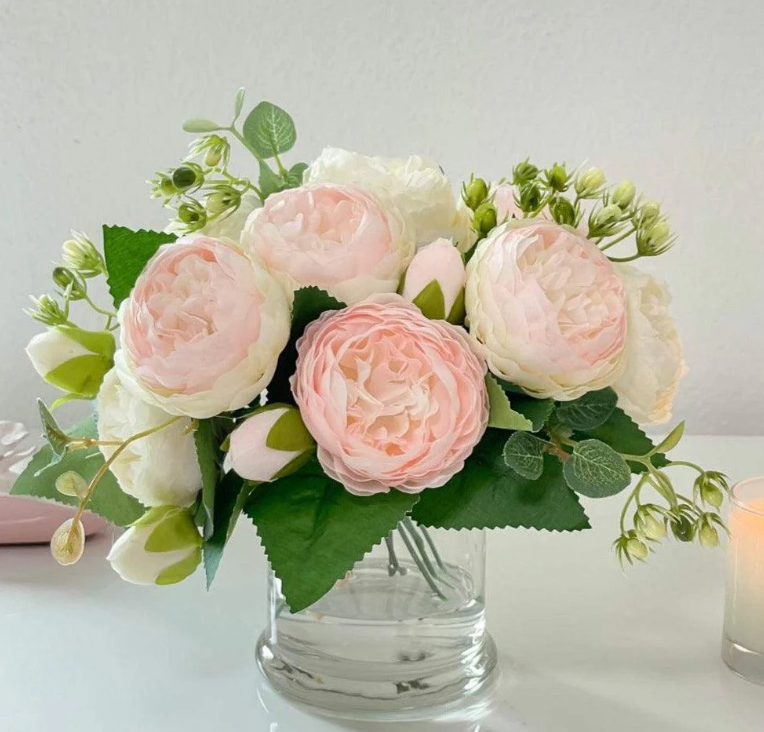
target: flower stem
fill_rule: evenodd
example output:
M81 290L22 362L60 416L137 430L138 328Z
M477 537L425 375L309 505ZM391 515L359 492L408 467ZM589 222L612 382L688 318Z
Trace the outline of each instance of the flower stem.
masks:
M389 557L388 568L388 573L390 577L394 576L397 573L402 576L407 572L400 564L395 550L393 534L392 531L385 539Z
M432 590L440 599L445 600L446 596L441 591L438 587L432 575L430 574L422 560L419 556L414 545L407 535L405 529L399 524L398 531L412 558L419 569L420 573Z
M600 247L601 251L605 251L610 248L616 244L621 242L629 236L636 232L636 227L633 227L625 233L606 243L604 246Z

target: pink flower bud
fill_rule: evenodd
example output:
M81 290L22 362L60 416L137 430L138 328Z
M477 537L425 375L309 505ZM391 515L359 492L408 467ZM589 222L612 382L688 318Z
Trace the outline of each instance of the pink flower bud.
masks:
M407 301L414 302L427 286L434 281L438 282L443 298L444 314L426 312L426 316L436 319L447 319L455 303L460 297L466 281L465 268L461 254L449 239L438 239L417 252L406 273L402 295Z

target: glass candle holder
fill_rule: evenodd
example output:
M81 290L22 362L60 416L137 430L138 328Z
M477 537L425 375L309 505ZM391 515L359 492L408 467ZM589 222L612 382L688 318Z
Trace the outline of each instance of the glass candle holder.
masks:
M764 475L745 480L732 487L729 520L730 537L729 541L724 631L722 654L724 661L730 669L750 681L764 685Z

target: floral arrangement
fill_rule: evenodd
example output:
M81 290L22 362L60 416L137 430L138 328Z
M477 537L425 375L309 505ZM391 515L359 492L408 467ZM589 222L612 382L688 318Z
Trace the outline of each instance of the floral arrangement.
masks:
M427 527L458 529L519 527L574 532L590 527L580 496L598 500L627 490L615 550L622 561L642 560L665 535L714 547L722 522L717 511L728 488L725 476L667 456L682 437L682 423L655 445L641 428L669 421L675 393L686 368L665 284L631 263L668 252L676 240L659 205L638 194L632 181L609 186L602 171L518 163L508 178L490 183L473 176L457 196L439 166L425 158L382 159L328 147L309 165L281 161L296 143L294 122L283 109L262 101L240 122L245 95L238 92L230 125L192 119L183 128L197 136L186 161L153 177L150 190L174 215L165 232L103 226L103 254L81 233L64 244L62 263L52 271L57 294L37 297L30 315L48 327L26 349L37 372L64 393L52 408L74 399L95 400L98 413L67 430L39 402L46 442L17 481L12 493L47 498L80 507L52 538L52 555L62 564L75 563L85 550L81 514L86 508L127 529L108 555L113 568L128 582L165 585L181 581L203 564L209 586L239 516L252 520L294 613L322 597L368 551L402 524L416 541ZM72 305L88 305L105 321L101 330L86 330L73 322ZM231 144L241 144L257 177L241 177L230 170ZM680 495L671 481L675 468L695 473L693 494ZM105 276L112 303L102 307L91 298L90 281Z

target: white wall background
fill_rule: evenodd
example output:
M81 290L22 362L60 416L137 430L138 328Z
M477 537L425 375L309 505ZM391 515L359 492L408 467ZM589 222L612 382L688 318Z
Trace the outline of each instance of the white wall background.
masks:
M764 410L764 233L762 195L764 188L764 4L758 0L647 0L640 2L463 0L415 2L197 0L0 0L0 296L1 300L0 417L33 421L35 394L49 395L25 360L22 348L39 326L21 314L29 294L48 290L50 265L71 227L98 235L101 223L162 227L164 214L143 183L157 169L172 165L184 154L189 137L179 127L187 116L206 116L226 121L236 88L246 85L252 102L267 98L290 110L298 125L298 156L310 160L326 143L381 154L425 153L437 158L456 182L473 171L488 178L508 175L514 162L528 155L541 162L590 160L616 179L627 176L664 203L682 240L672 253L649 264L671 282L691 369L676 409L694 432L762 434Z

